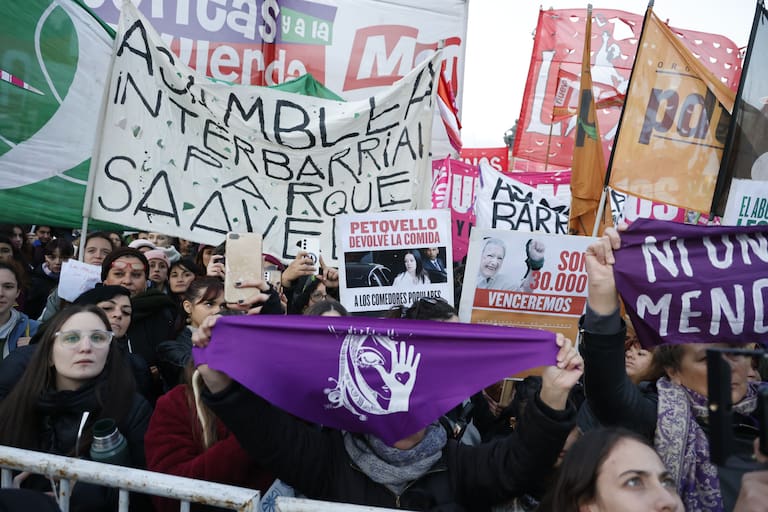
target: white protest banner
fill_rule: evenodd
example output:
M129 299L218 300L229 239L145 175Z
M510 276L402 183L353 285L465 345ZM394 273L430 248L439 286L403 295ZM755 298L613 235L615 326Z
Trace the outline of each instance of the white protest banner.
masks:
M722 223L723 225L740 226L763 225L768 223L768 181L763 181L748 179L733 179L731 185Z
M545 329L562 333L575 341L578 330L578 320L586 305L587 279L584 253L595 237L555 235L475 228L471 233L469 250L460 303L459 316L462 322L487 323Z
M97 283L101 282L101 266L88 264L74 259L70 259L63 262L58 287L58 293L59 297L67 301L72 302L83 293L95 287Z
M282 258L294 257L299 239L318 237L329 264L337 257L334 242L335 218L338 214L410 209L429 206L431 167L428 153L435 91L433 84L440 57L439 53L419 64L410 74L384 92L360 101L343 103L252 86L235 86L209 81L175 60L163 41L129 1L123 7L116 42L116 54L110 80L94 184L93 217L145 230L157 231L208 244L218 244L229 231L262 233L266 252Z
M346 100L363 100L379 92L407 74L435 50L443 40L447 73L461 110L468 12L467 0L306 0L190 1L132 0L155 27L179 61L212 78L242 85L276 85L310 73L320 82ZM84 0L102 20L116 25L119 18L120 0ZM433 133L433 154L441 157L452 151L442 124L438 120Z
M476 226L482 228L503 229L525 231L540 231L545 233L566 234L568 230L569 205L554 197L545 195L533 188L493 169L482 161L480 167L480 181L475 202Z
M450 210L417 210L359 215L344 215L337 218L340 250L343 255L340 259L340 296L342 304L351 312L362 312L385 311L400 305L408 306L421 298L442 298L453 304L453 276Z

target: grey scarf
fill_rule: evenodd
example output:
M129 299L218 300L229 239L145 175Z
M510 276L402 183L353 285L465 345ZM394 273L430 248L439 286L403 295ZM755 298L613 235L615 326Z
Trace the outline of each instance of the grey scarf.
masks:
M396 495L400 496L409 483L423 476L442 456L442 450L447 441L447 433L437 422L428 426L424 438L416 445L410 449L404 450L388 446L378 438L369 434L359 436L345 431L343 435L345 448L352 461L370 478L374 481L385 486Z

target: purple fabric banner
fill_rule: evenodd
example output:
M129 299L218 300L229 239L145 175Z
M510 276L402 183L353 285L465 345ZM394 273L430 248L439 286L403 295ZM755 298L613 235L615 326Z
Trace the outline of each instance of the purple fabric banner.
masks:
M689 225L657 220L638 219L621 236L621 249L617 251L614 272L617 287L641 342L647 347L665 343L694 343L701 342L740 343L768 341L768 321L765 314L765 306L768 295L768 226L738 227Z
M371 433L391 444L416 432L485 386L526 369L554 364L557 351L554 334L546 331L495 326L427 321L359 318L265 316L223 316L216 325L210 345L205 349L194 349L195 362L223 371L252 391L279 407L306 420L354 432Z

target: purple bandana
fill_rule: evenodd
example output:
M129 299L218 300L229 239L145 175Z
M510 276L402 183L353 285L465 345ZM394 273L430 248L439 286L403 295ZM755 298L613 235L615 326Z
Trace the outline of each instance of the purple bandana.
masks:
M205 349L194 349L194 360L226 373L249 389L282 409L309 421L353 432L370 433L391 444L416 432L482 388L522 370L554 364L557 351L554 334L547 331L493 326L429 321L361 318L266 316L223 316L216 325L210 345Z
M617 251L614 272L617 287L641 342L647 346L669 343L693 343L702 342L741 343L767 340L768 326L765 305L768 294L768 225L747 227L698 226L640 218L621 237L621 249Z

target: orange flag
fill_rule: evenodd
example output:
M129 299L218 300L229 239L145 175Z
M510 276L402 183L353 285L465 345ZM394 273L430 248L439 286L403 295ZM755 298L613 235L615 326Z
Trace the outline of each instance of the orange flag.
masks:
M571 204L569 220L569 234L592 236L603 189L605 176L605 164L593 93L591 71L591 25L592 11L591 4L588 8L585 35L578 108L576 137L573 154L571 184ZM603 228L610 220L610 209L605 209Z
M699 212L709 213L735 97L734 93L703 65L680 41L677 36L648 9L628 90L622 119L614 149L610 173L610 186L639 197Z

